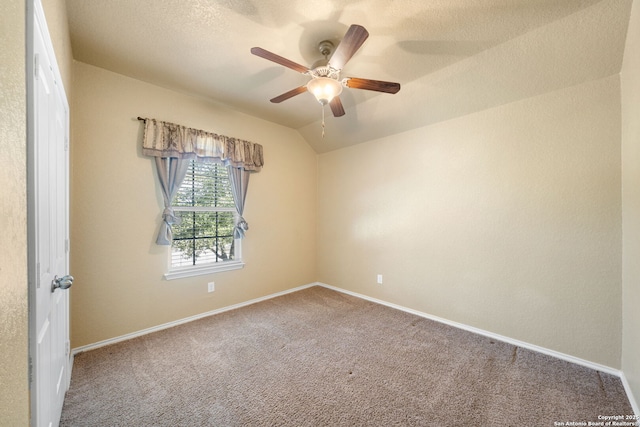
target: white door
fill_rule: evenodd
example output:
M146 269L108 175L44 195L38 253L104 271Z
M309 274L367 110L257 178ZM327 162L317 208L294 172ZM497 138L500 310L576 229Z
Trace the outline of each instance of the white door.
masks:
M33 65L32 82L29 101L31 105L30 143L30 229L31 261L34 268L30 285L31 310L30 314L31 332L30 362L31 366L32 424L38 426L58 426L65 394L69 384L69 336L68 291L64 289L71 285L72 279L68 274L68 115L68 104L60 78L40 3L36 0L33 23Z

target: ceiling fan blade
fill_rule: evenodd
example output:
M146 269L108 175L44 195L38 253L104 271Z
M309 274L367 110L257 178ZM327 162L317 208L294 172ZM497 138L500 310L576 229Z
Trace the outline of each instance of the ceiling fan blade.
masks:
M365 28L356 24L350 26L347 32L331 57L329 63L330 66L337 70L341 70L344 66L361 46L368 37L370 35Z
M399 83L390 82L366 79L349 77L345 79L345 85L350 88L369 90L393 94L397 93L401 87Z
M255 55L271 61L284 66L292 69L301 73L305 73L310 70L306 67L273 53L259 47L251 47L251 53Z
M294 89L289 91L274 98L270 100L273 103L279 103L299 94L303 93L307 91L307 89L306 85Z
M334 116L335 117L340 117L344 115L345 111L341 102L340 98L336 95L330 102L329 104L331 109Z

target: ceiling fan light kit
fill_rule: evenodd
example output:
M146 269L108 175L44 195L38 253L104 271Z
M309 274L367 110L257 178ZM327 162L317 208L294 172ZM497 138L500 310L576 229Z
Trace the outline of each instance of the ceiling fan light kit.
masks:
M316 61L310 69L259 47L252 48L251 53L289 68L311 77L310 81L305 85L289 91L270 100L274 103L278 103L304 92L309 91L322 106L329 104L334 116L339 117L346 114L339 97L342 92L344 86L351 88L368 90L394 94L400 90L400 84L396 83L358 78L346 78L339 81L339 76L344 66L366 40L369 34L364 27L355 24L350 26L343 39L334 50L334 45L331 41L325 40L319 43L318 48L324 59ZM322 124L324 137L324 107Z
M335 97L341 94L342 90L342 83L330 77L314 77L306 85L308 91L312 93L315 97L322 105L326 105Z

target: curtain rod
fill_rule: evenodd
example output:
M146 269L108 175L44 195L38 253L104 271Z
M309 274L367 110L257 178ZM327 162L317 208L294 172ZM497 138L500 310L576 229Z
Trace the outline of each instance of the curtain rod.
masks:
M142 121L146 121L146 119L139 116L138 115L137 120Z

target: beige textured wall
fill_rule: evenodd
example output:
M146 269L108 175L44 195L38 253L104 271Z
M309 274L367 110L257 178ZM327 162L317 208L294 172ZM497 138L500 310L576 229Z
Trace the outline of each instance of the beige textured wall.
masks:
M621 272L620 111L619 79L616 75L348 148L319 156L318 210L318 281L616 368L620 367L621 325ZM376 285L376 274L383 274L384 285Z
M0 139L1 143L0 162L3 166L0 170L0 216L2 220L2 243L0 247L0 354L0 425L27 426L29 421L28 357L27 241L26 192L26 120L25 49L25 2L21 0L5 0L0 15L0 105Z
M640 74L640 2L636 0L633 4L621 76L622 98L622 161L623 233L623 314L622 367L636 401L640 404L640 309L640 238Z
M57 61L67 96L70 97L70 91L72 88L71 82L72 60L73 62L66 6L65 0L42 0L42 4Z
M76 280L72 289L72 347L81 346L310 283L316 280L315 260L316 188L317 159L315 153L293 130L232 111L215 103L170 91L76 61L74 68L74 86L72 108L72 184L71 270ZM251 177L244 216L250 225L243 247L244 269L205 276L167 281L162 278L166 269L168 249L154 244L160 221L162 203L153 160L140 154L142 127L136 116L151 117L252 141L264 145L265 165L263 171ZM216 292L206 293L208 281L216 281Z

